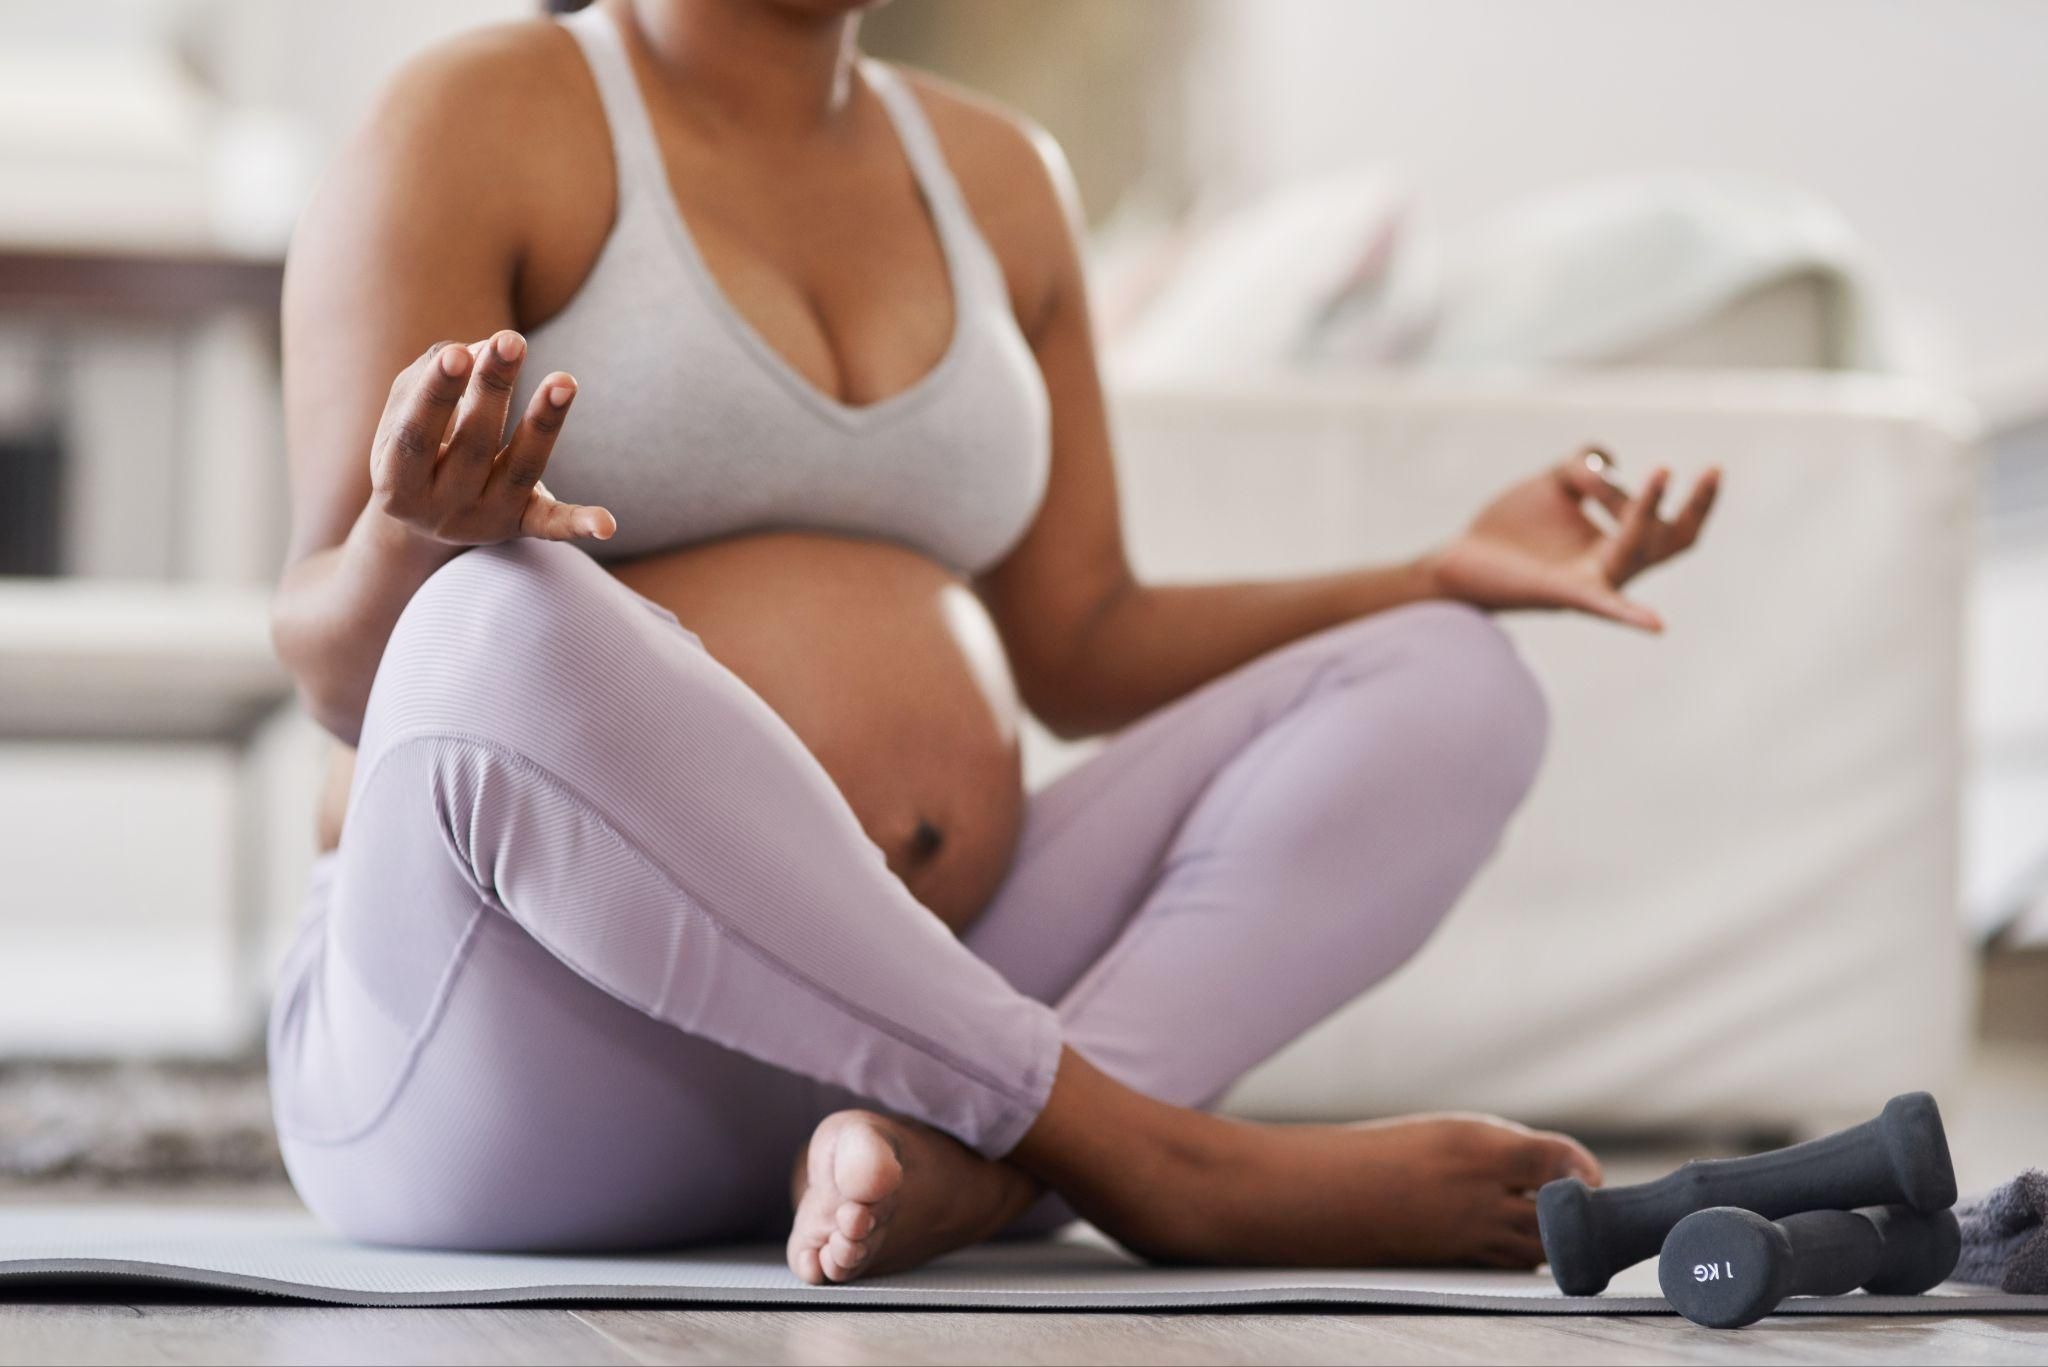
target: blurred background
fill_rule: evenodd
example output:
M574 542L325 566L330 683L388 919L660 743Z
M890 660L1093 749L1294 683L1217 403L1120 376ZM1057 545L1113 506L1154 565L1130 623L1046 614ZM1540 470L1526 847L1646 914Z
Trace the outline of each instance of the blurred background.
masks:
M1448 532L1491 488L1586 441L1609 442L1627 468L1729 466L1718 535L1646 592L1675 626L1660 643L1558 620L1514 624L1556 699L1557 742L1537 799L1465 910L1408 972L1253 1079L1234 1103L1257 1114L1327 1115L1463 1104L1617 1133L1790 1131L1871 1111L1891 1090L1952 1088L1987 1118L2048 1098L2048 349L2047 7L2031 0L1516 0L898 0L868 18L870 51L937 71L1022 109L1061 141L1079 180L1133 540L1144 567L1172 575L1280 572L1408 552ZM295 917L322 747L269 653L265 605L285 533L275 310L286 242L319 171L405 57L469 26L530 19L529 0L0 0L0 898L0 1178L274 1176L259 1064L268 973ZM1070 756L1036 736L1035 773Z

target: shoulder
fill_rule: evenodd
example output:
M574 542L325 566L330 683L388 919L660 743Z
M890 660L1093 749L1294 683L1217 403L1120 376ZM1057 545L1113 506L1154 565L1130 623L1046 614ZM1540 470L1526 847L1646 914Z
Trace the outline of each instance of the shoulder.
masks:
M410 58L387 82L364 124L336 164L336 172L376 198L400 197L417 208L518 222L560 197L544 190L580 190L592 171L609 176L609 158L590 155L609 141L600 101L573 37L555 23L539 20L498 25L467 32Z
M604 232L614 191L608 132L594 83L572 36L550 21L527 21L470 31L412 57L388 80L361 126L337 156L301 222L294 253L316 251L322 241L349 255L370 240L383 242L435 270L453 241L472 265L480 258L508 277L540 242Z
M1009 278L1020 314L1027 322L1036 305L1062 284L1075 259L1074 241L1080 214L1073 178L1057 142L1044 129L1024 115L927 73L896 67L921 104L972 212Z
M536 19L474 29L422 51L403 64L385 86L369 123L373 126L436 140L503 142L546 125L551 116L587 109L598 113L593 85L573 38L555 22Z

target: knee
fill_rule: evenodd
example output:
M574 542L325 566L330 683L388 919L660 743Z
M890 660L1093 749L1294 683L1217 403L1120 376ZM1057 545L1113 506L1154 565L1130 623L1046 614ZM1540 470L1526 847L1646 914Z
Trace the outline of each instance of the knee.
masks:
M586 555L567 544L522 539L468 549L444 564L420 587L406 609L406 618L425 618L444 628L451 620L472 621L493 632L530 632L534 623L548 630L575 621L579 611L578 597L588 597L592 575L600 583L609 577Z
M1495 793L1512 809L1526 795L1540 767L1549 734L1549 707L1536 679L1510 639L1490 615L1461 604L1431 603L1400 610L1387 624L1397 637L1393 672L1403 683L1400 724L1422 749L1430 766L1470 794Z
M565 544L522 540L467 550L438 569L412 597L393 632L379 667L371 712L404 700L408 711L454 712L480 721L492 715L517 715L519 702L550 683L565 669L587 672L597 667L618 644L606 641L621 613L614 599L625 591L585 554Z
M393 644L424 645L451 664L456 654L482 655L501 663L510 652L597 630L620 586L587 555L563 543L521 539L467 550L440 567L413 596L393 637ZM485 648L480 652L457 651L472 644Z

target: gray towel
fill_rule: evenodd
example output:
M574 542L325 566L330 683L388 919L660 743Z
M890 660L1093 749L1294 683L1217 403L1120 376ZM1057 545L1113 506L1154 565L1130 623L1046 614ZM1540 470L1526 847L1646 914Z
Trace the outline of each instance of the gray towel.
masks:
M1962 1237L1962 1254L1954 1275L1957 1279L1997 1287L2008 1293L2048 1293L2048 1173L2030 1168L2007 1183L1957 1209Z

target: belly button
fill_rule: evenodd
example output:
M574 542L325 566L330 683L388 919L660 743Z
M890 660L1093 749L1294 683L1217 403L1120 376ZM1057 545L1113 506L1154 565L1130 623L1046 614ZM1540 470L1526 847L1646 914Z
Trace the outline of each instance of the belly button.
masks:
M911 855L914 861L922 863L936 856L944 844L944 832L927 819L919 818L911 839Z

